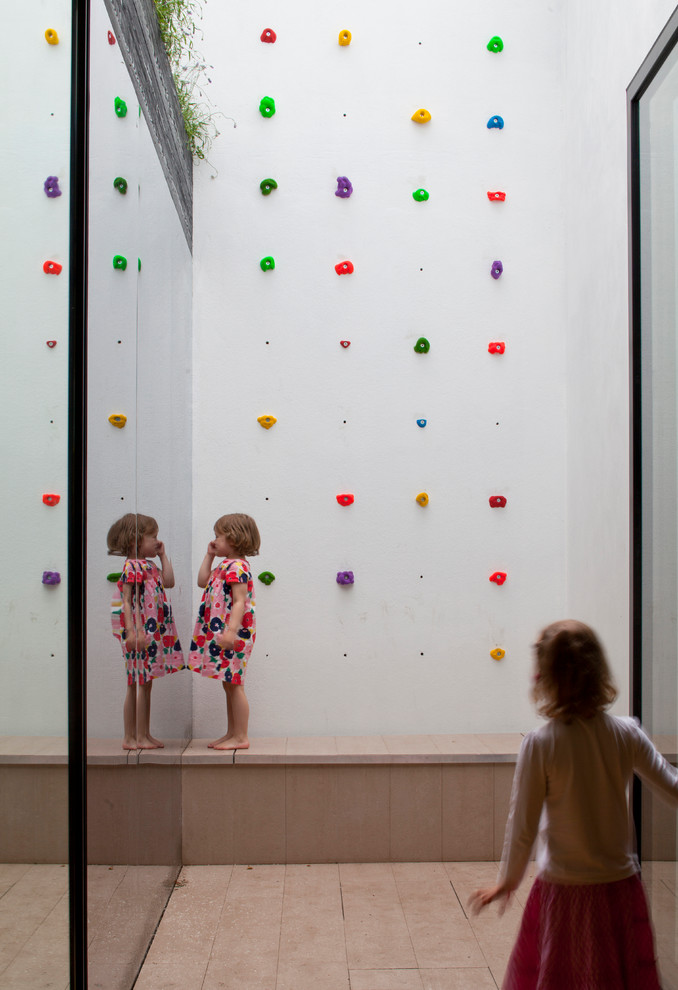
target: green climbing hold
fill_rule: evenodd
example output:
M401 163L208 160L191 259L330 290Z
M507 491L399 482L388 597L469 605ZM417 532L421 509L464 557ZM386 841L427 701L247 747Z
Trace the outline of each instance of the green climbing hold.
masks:
M127 106L125 101L119 97L116 97L114 103L115 111L116 115L120 118L124 118L127 113Z
M414 347L415 352L420 353L427 353L430 349L430 343L426 337L420 337L417 341Z
M112 583L116 583L120 580L122 572L113 572L108 574L106 580Z
M258 575L258 579L263 583L268 586L275 580L275 576L272 572L268 571L264 571Z
M259 106L259 110L262 116L268 118L272 117L276 111L274 98L266 96L262 98Z
M122 194L126 194L127 190L128 184L126 179L122 177L116 177L113 182L114 187Z
M277 189L277 183L273 178L268 178L261 181L260 186L261 191L264 196L268 196L275 189Z
M114 269L122 270L126 270L127 265L127 261L125 257L120 255L115 255L113 258L113 265Z
M503 40L498 36L493 36L488 43L487 46L487 50L493 53L498 53L502 51L504 47Z
M141 261L139 257L138 259L138 272L142 271L141 270Z
M261 259L260 264L261 269L265 272L271 270L275 269L275 262L274 258L270 256L267 256Z
M429 198L429 194L427 190L422 188L415 190L412 194L414 200L420 202L427 201Z

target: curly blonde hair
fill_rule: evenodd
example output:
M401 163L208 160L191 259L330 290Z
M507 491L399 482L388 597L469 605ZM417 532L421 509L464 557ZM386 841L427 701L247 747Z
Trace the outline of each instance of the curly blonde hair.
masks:
M108 531L107 538L108 554L132 558L137 558L141 537L148 535L156 535L158 531L157 521L152 517L143 514L127 513L113 524Z
M579 621L570 619L552 623L543 630L535 646L537 672L532 694L539 712L544 716L569 722L574 718L589 718L608 707L618 695L603 648L596 634L590 627Z
M227 537L238 556L246 557L258 555L261 541L257 525L252 517L243 513L234 513L225 515L219 518L214 525L214 533L220 533Z

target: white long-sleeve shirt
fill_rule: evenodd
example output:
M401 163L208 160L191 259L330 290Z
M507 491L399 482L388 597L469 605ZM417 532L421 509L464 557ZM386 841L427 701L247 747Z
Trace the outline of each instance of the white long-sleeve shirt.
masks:
M655 791L672 803L678 805L678 771L665 761L635 720L601 713L589 719L575 719L570 724L554 719L525 735L518 758L505 837L501 874L514 889L522 878L539 832L537 863L541 877L556 883L583 884L612 882L632 875L640 869L635 853L628 804L628 789L634 772Z

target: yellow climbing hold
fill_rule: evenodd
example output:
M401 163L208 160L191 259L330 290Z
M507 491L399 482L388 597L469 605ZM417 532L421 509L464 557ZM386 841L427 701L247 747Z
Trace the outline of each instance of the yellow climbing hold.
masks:
M271 415L261 415L257 420L262 427L267 430L271 428L277 421L276 417Z
M505 656L505 650L498 647L490 651L490 655L493 659L497 661L502 660Z
M45 31L45 38L49 45L59 45L59 39L57 31L53 29L49 28Z
M114 426L119 429L122 429L125 425L127 421L126 415L121 413L115 413L108 416L108 421Z
M347 30L343 30L339 32L338 42L340 46L346 46L350 45L352 37L351 32Z
M429 501L429 495L425 492L421 492L416 496L416 500L420 506L424 507L428 505Z
M411 118L413 121L422 124L427 123L431 121L431 113L427 110L422 108L414 112Z

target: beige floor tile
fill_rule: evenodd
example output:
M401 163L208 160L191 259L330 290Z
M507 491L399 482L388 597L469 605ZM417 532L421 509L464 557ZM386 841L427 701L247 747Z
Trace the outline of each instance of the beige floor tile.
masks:
M441 862L399 862L392 864L393 875L396 882L407 881L443 880L449 882L449 877L444 864Z
M0 977L0 987L9 990L43 990L65 988L69 981L69 908L68 897L65 893L19 950Z
M497 985L488 967L478 967L480 968L466 969L422 970L421 974L423 990L496 990Z
M276 990L322 990L352 990L349 981L349 975L345 963L320 962L316 961L289 963L281 961L278 969L277 976Z
M202 990L275 990L277 976L278 950L277 942L260 938L237 937L236 932L230 945L224 947L224 952L211 958L203 981Z
M415 969L400 970L392 969L368 970L354 970L350 970L350 980L351 990L422 990L423 986L419 970Z
M408 938L384 935L351 933L347 930L346 937L347 957L350 970L357 969L378 969L392 967L398 969L416 968L417 962L412 946Z
M342 885L348 882L370 882L374 880L394 880L393 865L387 862L379 862L375 863L339 863L339 874Z

